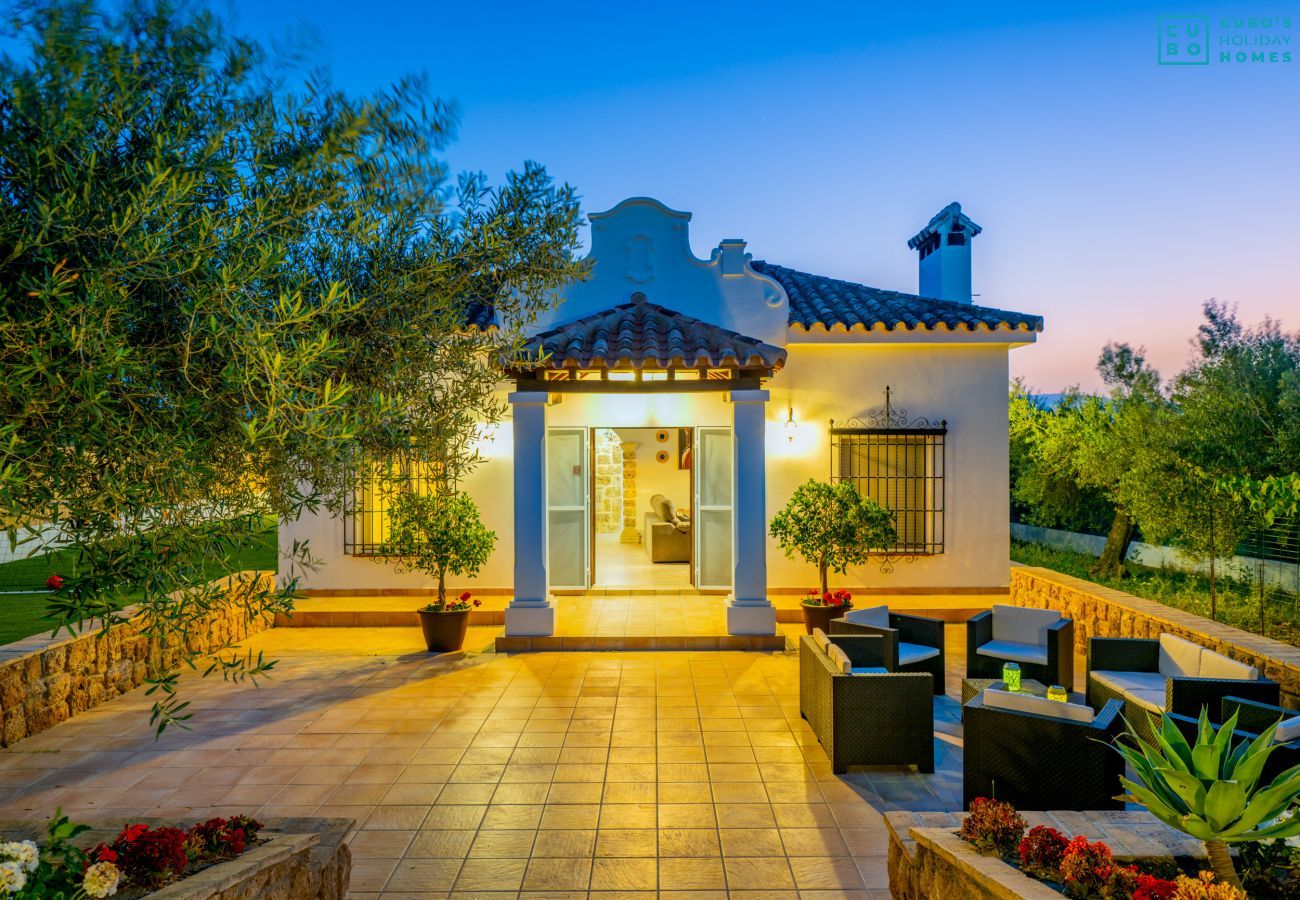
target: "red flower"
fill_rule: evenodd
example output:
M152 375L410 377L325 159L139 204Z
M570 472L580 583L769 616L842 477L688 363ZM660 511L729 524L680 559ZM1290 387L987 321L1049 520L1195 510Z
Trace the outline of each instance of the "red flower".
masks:
M477 607L481 606L481 601L477 599L473 599L473 607Z
M461 594L459 599L463 602L468 602L471 597L471 593L468 591L466 591Z
M149 828L144 824L134 824L125 826L115 842L130 843L138 840Z
M1163 879L1147 874L1138 874L1137 883L1132 895L1132 900L1171 900L1176 894L1178 887L1176 882Z
M63 587L64 581L63 577L58 574L53 574L46 580L45 584L46 588L51 591L57 591Z
M830 605L832 596L832 594L828 591L822 595L822 600L825 605Z
M111 847L101 842L94 848L90 852L87 859L87 867L96 862L104 862L117 863L119 856Z

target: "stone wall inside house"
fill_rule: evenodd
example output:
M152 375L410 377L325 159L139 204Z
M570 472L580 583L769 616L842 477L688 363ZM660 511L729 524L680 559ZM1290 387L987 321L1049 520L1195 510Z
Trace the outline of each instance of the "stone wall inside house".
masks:
M54 638L45 633L0 647L0 714L3 718L0 746L9 746L27 736L36 734L136 687L144 681L151 661L168 670L179 662L179 650L164 648L143 633L142 618L137 615L105 632L94 622L85 623L80 635ZM190 651L201 653L217 649L272 627L273 623L267 616L249 620L239 594L268 587L273 583L273 572L241 572L220 580L230 599L187 637Z
M1278 682L1281 687L1283 706L1300 709L1300 648L1210 620L1204 617L1043 568L1024 566L1012 566L1009 603L1020 606L1055 609L1073 620L1077 652L1086 655L1088 639L1092 637L1122 637L1157 638L1161 632L1168 632L1255 667L1265 676Z
M596 529L598 534L619 534L622 529L623 503L623 457L618 433L612 429L600 428L595 430Z

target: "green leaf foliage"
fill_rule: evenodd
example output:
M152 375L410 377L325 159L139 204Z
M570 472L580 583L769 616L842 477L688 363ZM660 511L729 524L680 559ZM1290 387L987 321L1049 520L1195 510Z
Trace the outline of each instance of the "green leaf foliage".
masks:
M380 555L395 560L399 569L422 572L437 577L439 608L446 603L446 574L474 576L489 557L496 543L496 534L482 524L476 504L465 492L452 492L423 495L404 490L393 499L389 513L389 538L382 546Z
M530 162L495 188L475 173L453 179L438 156L457 128L456 111L415 77L362 97L344 93L288 55L272 54L200 7L145 0L120 5L44 0L16 6L8 23L20 49L0 61L0 519L26 553L65 548L76 560L50 605L58 629L77 629L93 617L112 628L127 597L146 614L148 636L163 647L150 668L159 727L181 721L176 676L194 664L190 635L209 614L232 609L251 619L290 609L297 575L314 561L306 544L289 547L278 587L231 593L206 582L272 517L286 522L311 509L341 510L367 464L397 453L438 468L449 485L476 464L475 428L501 419L497 358L517 352L524 329L583 268L574 258L580 210L573 191ZM233 679L265 672L268 667L231 650L213 670ZM479 329L489 307L503 326Z
M786 506L773 517L769 530L789 558L800 557L818 568L822 592L827 590L827 571L845 574L849 565L859 565L868 561L872 552L893 546L897 538L894 513L871 498L863 496L851 481L831 483L810 480L796 488Z
M1254 738L1231 741L1237 718L1235 714L1216 731L1203 708L1199 721L1197 739L1190 744L1167 714L1162 714L1155 745L1144 743L1131 728L1115 745L1136 777L1120 779L1128 793L1121 799L1141 804L1161 821L1202 841L1231 843L1300 835L1300 815L1284 815L1300 801L1300 766L1282 772L1268 784L1260 783L1263 768L1275 746L1273 739L1276 723Z

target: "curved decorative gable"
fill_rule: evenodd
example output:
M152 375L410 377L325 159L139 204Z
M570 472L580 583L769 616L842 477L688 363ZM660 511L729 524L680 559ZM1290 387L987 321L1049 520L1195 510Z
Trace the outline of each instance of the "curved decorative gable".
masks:
M634 293L643 294L646 301L776 347L786 346L789 322L789 302L784 290L776 281L752 270L743 240L723 240L706 261L694 256L689 241L690 213L673 210L653 198L637 197L625 200L606 212L591 213L591 277L561 291L562 302L533 326L535 333L552 329L630 302Z

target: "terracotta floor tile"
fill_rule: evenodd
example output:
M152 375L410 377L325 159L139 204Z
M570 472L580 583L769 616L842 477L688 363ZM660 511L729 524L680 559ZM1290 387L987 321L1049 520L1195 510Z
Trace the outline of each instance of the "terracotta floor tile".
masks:
M459 859L467 856L476 834L473 830L432 830L416 832L406 852L407 857L422 858L434 857Z
M528 860L524 858L514 859L472 858L464 861L454 885L456 891L517 891L522 883Z
M573 891L586 891L590 883L593 860L588 858L576 859L545 859L533 858L528 864L522 888L528 891L550 890Z
M661 891L684 891L715 890L722 891L725 898L726 879L721 859L683 858L659 858L659 883Z
M853 860L846 857L803 857L790 859L789 863L797 886L800 890L856 890L864 887L859 871Z
M728 890L769 890L795 887L788 860L784 857L778 857L773 859L741 858L729 858L724 861Z
M722 848L722 855L729 857L782 857L785 853L779 832L774 828L745 828L741 829L719 828L718 833Z
M554 829L538 831L532 854L533 858L568 858L591 857L594 852L597 831L586 829Z
M472 845L468 854L471 858L478 857L507 858L525 858L531 855L535 838L537 832L530 830L483 830L479 832Z
M658 875L657 860L650 858L599 858L594 861L591 876L591 891L600 891L624 892L646 890L652 891L657 887Z

